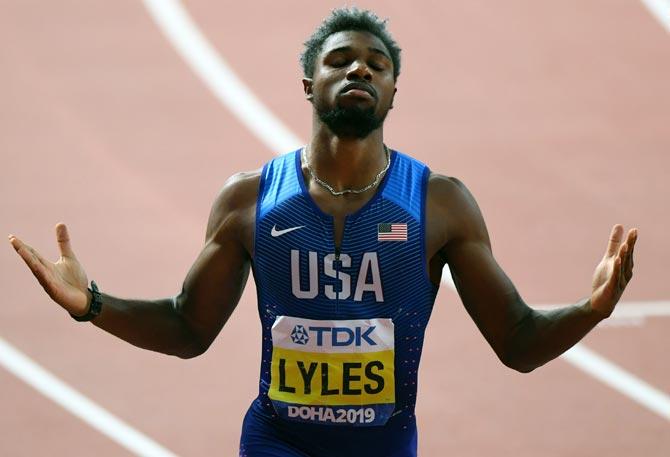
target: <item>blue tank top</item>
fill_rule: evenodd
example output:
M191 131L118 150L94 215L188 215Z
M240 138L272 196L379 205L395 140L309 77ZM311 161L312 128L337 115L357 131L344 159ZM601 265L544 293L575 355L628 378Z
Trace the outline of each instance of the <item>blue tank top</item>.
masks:
M341 245L338 253L334 243L334 219L320 210L309 195L303 179L299 150L276 158L263 167L257 202L253 267L263 336L259 395L252 405L254 416L269 424L296 447L324 456L358 455L411 456L416 455L416 432L415 409L418 370L424 335L437 291L429 279L425 250L425 203L429 168L418 161L397 151L391 151L389 169L372 199L356 212L346 217Z

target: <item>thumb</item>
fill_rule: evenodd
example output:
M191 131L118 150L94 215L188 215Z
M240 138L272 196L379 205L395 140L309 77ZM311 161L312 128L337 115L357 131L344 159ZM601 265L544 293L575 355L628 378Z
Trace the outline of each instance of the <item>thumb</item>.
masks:
M57 241L59 246L60 252L63 257L76 258L71 246L69 234L66 225L63 223L58 223L56 226L56 233Z

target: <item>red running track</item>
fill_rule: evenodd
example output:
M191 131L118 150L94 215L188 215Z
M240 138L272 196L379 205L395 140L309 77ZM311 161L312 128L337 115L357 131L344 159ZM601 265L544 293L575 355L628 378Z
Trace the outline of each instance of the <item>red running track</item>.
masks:
M612 223L639 226L635 279L624 296L627 301L670 299L667 229L670 188L666 179L670 144L670 37L638 1L504 2L457 1L443 2L360 2L385 16L404 51L398 96L386 128L387 143L429 163L433 170L461 178L473 191L486 217L496 256L529 303L568 303L588 294L592 270L602 253ZM0 18L1 124L0 227L25 239L50 257L56 256L53 227L58 220L68 222L77 254L102 289L123 296L157 297L175 294L202 244L209 206L226 177L237 171L259 168L273 154L216 100L170 46L139 2L13 2L4 2ZM420 455L666 456L670 450L668 421L559 359L526 376L502 367L467 316L454 292L442 287L428 331L419 387ZM0 310L0 336L94 401L180 456L236 455L242 416L257 391L259 332L252 281L234 315L208 353L188 362L135 349L89 325L78 325L44 295L8 244L0 253L4 302ZM185 3L202 31L265 104L302 139L308 135L310 112L301 92L297 58L302 42L335 2L295 1L276 3L189 1ZM0 369L0 455L128 455L128 451L40 395L6 371ZM599 326L583 344L666 393L670 391L667 357L669 318L646 318L634 326Z

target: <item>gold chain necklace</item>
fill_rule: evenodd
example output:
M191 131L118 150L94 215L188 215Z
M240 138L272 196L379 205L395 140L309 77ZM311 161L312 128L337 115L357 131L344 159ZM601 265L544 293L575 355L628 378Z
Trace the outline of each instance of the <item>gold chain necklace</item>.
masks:
M357 194L363 193L373 188L378 185L383 175L390 168L390 153L388 148L385 144L384 147L386 158L386 166L379 172L371 183L364 187L359 189L346 189L339 191L335 190L332 186L318 177L309 163L307 159L307 146L302 149L302 158L307 167L312 179L327 190L334 196L340 196L348 193Z

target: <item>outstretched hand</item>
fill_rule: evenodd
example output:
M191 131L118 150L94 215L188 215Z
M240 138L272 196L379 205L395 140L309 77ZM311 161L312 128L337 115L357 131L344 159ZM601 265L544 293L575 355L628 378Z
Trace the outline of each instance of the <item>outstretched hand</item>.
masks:
M635 243L637 239L637 229L633 228L629 230L625 240L623 239L624 227L618 224L613 227L604 257L595 269L592 285L591 308L604 318L610 316L633 275L633 255Z
M54 263L43 258L36 250L13 235L9 235L9 241L27 265L46 292L51 298L69 312L76 315L84 315L88 310L90 294L87 290L88 281L85 271L77 259L72 249L66 224L58 223L56 227L56 235L61 257Z

